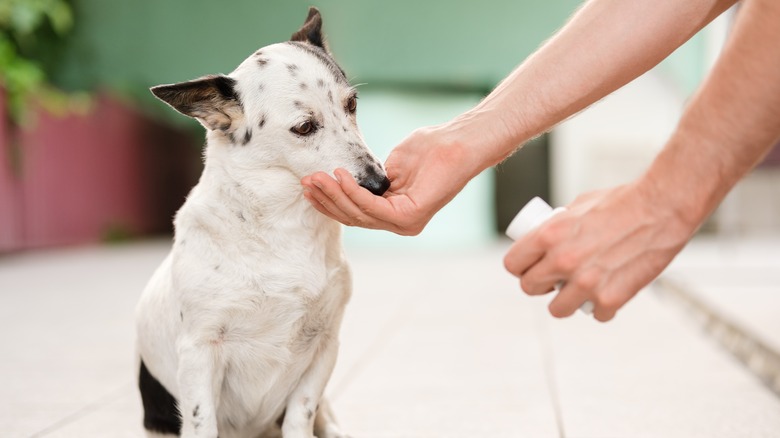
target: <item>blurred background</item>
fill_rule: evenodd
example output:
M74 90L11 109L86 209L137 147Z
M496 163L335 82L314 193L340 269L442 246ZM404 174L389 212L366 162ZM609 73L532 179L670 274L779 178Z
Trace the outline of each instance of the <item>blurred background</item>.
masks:
M227 73L256 48L285 40L301 25L310 4L320 7L331 50L360 91L359 123L368 143L383 160L395 144L417 127L442 122L473 106L563 23L580 2L572 0L491 0L479 2L420 1L371 2L359 1L239 0L224 4L202 0L139 0L132 2L96 0L2 0L0 8L0 171L0 252L135 238L169 233L171 218L200 174L203 128L154 100L147 89L152 85L182 81L217 72ZM653 71L529 144L508 161L476 178L417 238L403 238L390 233L351 229L345 235L349 247L468 247L496 239L520 206L536 194L555 204L567 203L583 191L625 182L639 175L668 137L685 102L713 62L728 31L731 11L700 33ZM705 226L705 233L741 233L780 232L780 200L772 191L780 182L780 160L776 151L737 188Z

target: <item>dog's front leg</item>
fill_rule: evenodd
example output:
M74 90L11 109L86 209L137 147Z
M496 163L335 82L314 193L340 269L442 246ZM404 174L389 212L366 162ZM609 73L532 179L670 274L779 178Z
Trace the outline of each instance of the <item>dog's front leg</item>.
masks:
M338 351L338 339L328 337L320 352L302 378L298 385L292 393L288 401L282 429L283 438L312 438L315 418L318 410L318 405L335 364Z
M225 368L214 363L217 356L213 350L214 346L199 344L190 339L181 339L178 345L179 365L177 378L180 390L179 408L182 419L182 438L218 438L217 418L218 390L221 386Z

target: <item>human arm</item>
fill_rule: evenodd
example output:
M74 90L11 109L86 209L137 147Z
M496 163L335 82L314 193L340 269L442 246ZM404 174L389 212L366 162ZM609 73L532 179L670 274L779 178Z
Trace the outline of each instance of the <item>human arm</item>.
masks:
M586 299L595 303L594 317L602 321L610 320L621 307L665 268L734 185L758 163L780 136L780 26L780 3L770 0L744 0L737 21L717 63L686 109L675 132L645 174L632 183L616 188L586 195L573 203L567 212L559 215L515 244L504 259L509 272L520 275L522 288L531 295L546 293L559 281L566 283L550 305L551 314L561 317L571 315Z
M358 186L346 172L337 172L338 182L322 172L302 179L311 203L322 212L348 225L386 229L401 234L418 234L435 213L455 196L472 177L510 155L518 146L603 97L651 68L729 6L734 0L649 0L628 2L616 0L591 0L584 5L561 30L516 69L476 107L444 124L415 131L389 154L386 166L392 185L385 197L377 197Z

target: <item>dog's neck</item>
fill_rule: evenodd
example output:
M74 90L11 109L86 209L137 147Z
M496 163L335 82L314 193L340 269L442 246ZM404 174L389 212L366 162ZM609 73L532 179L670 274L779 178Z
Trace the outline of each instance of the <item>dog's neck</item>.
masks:
M226 157L208 150L204 169L199 182L191 192L184 206L177 217L177 222L185 220L183 216L188 216L190 220L206 221L199 226L211 228L230 227L233 233L244 229L251 233L279 230L282 235L288 230L298 233L317 234L331 234L340 228L339 224L316 211L303 196L303 189L298 178L289 169L271 164L250 169L236 169L236 164L228 162Z

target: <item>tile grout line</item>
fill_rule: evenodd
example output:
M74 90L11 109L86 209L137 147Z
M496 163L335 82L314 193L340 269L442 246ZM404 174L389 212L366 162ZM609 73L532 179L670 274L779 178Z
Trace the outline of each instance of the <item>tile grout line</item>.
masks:
M50 434L65 426L73 423L91 413L96 411L106 404L120 399L128 388L128 384L125 384L81 408L39 431L32 434L28 438L39 438Z
M542 356L542 363L544 370L545 378L549 392L559 438L564 438L566 437L560 400L559 393L554 371L554 358L551 333L540 312L534 310L533 313L539 333L539 346Z
M662 298L667 298L674 305L684 312L692 322L700 327L705 334L737 360L749 372L762 382L774 395L780 397L780 353L761 341L758 337L723 315L692 293L690 287L686 287L681 281L665 276L655 280L655 289Z

